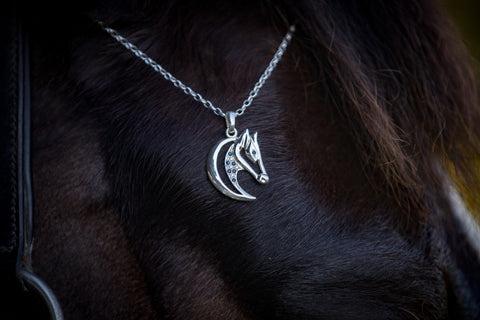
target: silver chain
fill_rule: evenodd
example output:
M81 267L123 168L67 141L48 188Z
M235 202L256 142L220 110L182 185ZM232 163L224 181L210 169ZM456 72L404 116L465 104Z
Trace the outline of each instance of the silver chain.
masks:
M201 102L205 108L210 109L217 115L225 117L225 112L220 108L213 105L213 103L175 77L141 50L122 36L115 30L106 26L100 22L100 26L117 41L152 68L163 76L167 80L173 83L174 86L182 89L185 94L192 96L194 100ZM288 32L284 37L272 59L259 79L250 92L247 99L245 99L241 107L235 111L236 116L242 115L249 106L250 106L267 79L268 79L282 57L292 37L292 35L295 30L295 26L291 25Z

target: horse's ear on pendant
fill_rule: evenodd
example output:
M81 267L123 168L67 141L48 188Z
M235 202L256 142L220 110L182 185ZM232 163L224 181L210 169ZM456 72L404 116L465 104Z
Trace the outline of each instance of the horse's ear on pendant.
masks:
M246 148L250 141L250 137L249 130L247 129L242 133L241 138L240 145L245 148Z
M255 132L253 136L253 141L256 143L258 143L258 138L257 140L258 136L258 132Z

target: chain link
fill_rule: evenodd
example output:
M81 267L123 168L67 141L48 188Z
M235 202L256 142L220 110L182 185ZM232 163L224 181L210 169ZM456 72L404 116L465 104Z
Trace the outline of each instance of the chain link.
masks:
M149 57L141 50L122 36L115 30L104 25L103 23L99 22L100 26L117 41L152 68L163 76L167 80L173 83L174 86L181 89L186 95L192 96L194 100L201 102L205 108L210 109L217 115L225 117L225 113L221 108L214 106L210 100L206 99L199 93L198 93L168 72L159 64ZM250 92L247 99L245 99L241 107L234 112L238 116L243 115L246 109L250 106L264 84L274 70L281 59L292 37L292 35L295 30L295 26L292 25L282 41L272 59L252 90Z

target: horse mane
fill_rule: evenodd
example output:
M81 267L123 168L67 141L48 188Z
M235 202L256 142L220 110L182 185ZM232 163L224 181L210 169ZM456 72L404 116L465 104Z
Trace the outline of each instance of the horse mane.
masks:
M378 1L337 1L289 0L277 1L265 0L257 3L273 23L285 29L291 22L297 25L295 41L300 42L308 63L310 78L324 94L325 104L332 105L348 129L363 160L363 167L373 186L410 212L427 212L434 202L435 195L445 182L440 170L452 172L457 182L471 190L478 190L480 175L477 166L480 150L480 113L479 93L472 61L443 12L429 1L406 0L389 3ZM57 28L59 23L65 22L64 33L80 28L74 25L79 12L89 12L91 20L108 16L107 23L132 19L142 15L148 20L153 7L174 14L197 5L185 5L184 1L171 1L166 4L147 1L114 1L104 0L79 3L68 9L60 2L42 3L42 11L48 16L50 7L59 6L72 14L53 18L54 24L45 28Z
M391 198L411 210L427 211L435 193L444 186L445 178L439 171L440 166L448 172L452 172L458 182L468 189L478 191L479 174L478 163L480 148L480 110L478 86L470 58L444 13L427 1L406 0L393 3L385 3L381 1L315 1L285 2L286 9L298 23L305 49L309 51L317 79L324 79L329 102L337 108L351 129L351 135L363 156L367 175L382 174L381 184L376 186L380 191L386 181Z

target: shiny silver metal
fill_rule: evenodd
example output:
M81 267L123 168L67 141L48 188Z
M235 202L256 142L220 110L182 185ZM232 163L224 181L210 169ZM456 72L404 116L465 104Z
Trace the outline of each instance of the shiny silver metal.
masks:
M117 41L161 75L167 80L173 83L174 86L179 88L187 95L192 96L194 100L201 102L205 108L210 109L217 115L225 117L226 113L219 107L214 106L213 103L175 77L147 55L141 50L112 28L106 27L104 23L99 22L100 26ZM249 106L250 106L267 79L268 79L282 57L292 37L292 35L295 30L295 26L291 25L288 32L287 32L269 64L243 103L241 107L234 112L238 116L242 115Z
M235 127L235 123L236 113L231 111L228 111L225 116L227 129L226 132L227 137L232 137L237 136L237 131Z
M270 180L264 166L258 142L258 132L251 136L247 128L239 137L235 136L231 137L227 134L227 138L222 140L214 146L210 152L207 159L207 173L210 180L217 189L225 195L233 199L243 201L251 201L256 199L256 197L246 192L240 185L238 179L238 173L244 169L249 173L261 184L265 184ZM221 151L227 144L231 144L226 151L223 163L226 175L229 181L228 185L223 180L220 174L218 164ZM257 173L253 168L249 161L254 164L257 162L261 172ZM242 150L246 157L242 156ZM232 190L232 186L236 191Z

